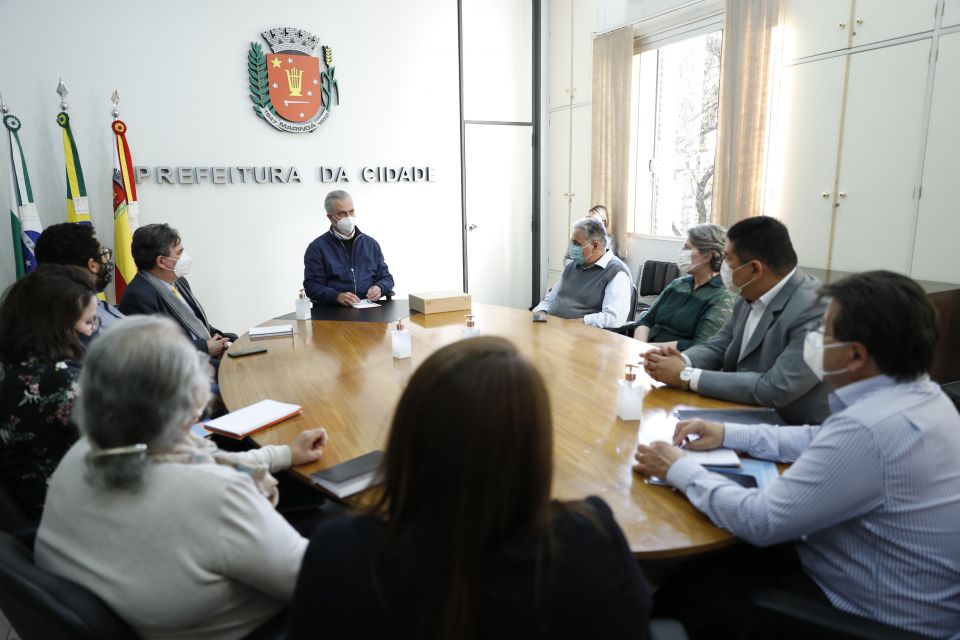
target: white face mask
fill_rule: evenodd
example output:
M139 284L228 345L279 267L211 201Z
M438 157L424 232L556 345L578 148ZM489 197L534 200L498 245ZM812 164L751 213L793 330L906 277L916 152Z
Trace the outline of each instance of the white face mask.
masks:
M167 257L169 259L176 260L174 269L172 269L177 277L184 277L189 274L192 267L192 257L184 250L178 259L177 258ZM170 269L167 267L163 267L165 268Z
M824 344L824 333L813 329L806 334L803 351L803 358L805 363L812 371L818 380L822 381L826 375L835 375L848 371L848 367L831 371L824 371L823 360L825 349L830 348L846 346L848 342L838 342L827 345Z
M686 275L700 264L693 264L692 250L688 249L681 249L679 252L678 257L676 262L679 270L682 275Z
M175 274L179 277L185 277L190 273L193 261L192 257L185 251L183 251L175 266Z
M743 268L749 263L744 264L733 270L726 261L723 261L721 265L720 275L724 285L727 289L735 294L740 295L744 287L748 286L757 279L755 277L743 285L736 285L733 281L733 274Z
M354 232L355 226L355 220L354 216L346 216L336 222L336 229L342 234L349 237Z

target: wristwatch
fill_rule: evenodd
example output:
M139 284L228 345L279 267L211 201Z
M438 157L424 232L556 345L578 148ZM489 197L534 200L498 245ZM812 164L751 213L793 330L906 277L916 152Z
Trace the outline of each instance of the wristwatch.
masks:
M686 367L679 373L680 383L681 389L685 391L689 391L694 369L693 367Z

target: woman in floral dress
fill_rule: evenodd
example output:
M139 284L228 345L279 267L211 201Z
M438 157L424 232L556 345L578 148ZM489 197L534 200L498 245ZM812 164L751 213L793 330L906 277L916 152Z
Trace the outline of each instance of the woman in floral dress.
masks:
M48 480L66 451L78 438L78 429L69 419L76 396L80 362L84 349L82 339L91 337L98 330L96 289L91 277L80 268L45 264L10 286L0 300L0 482L30 519L39 519L45 499Z

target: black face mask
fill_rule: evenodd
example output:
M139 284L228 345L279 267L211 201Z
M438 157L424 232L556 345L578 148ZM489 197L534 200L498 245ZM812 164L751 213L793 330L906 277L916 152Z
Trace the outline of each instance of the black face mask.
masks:
M99 292L104 291L107 286L114 280L115 264L112 260L108 260L106 263L101 263L102 268L100 272L97 276L97 287Z

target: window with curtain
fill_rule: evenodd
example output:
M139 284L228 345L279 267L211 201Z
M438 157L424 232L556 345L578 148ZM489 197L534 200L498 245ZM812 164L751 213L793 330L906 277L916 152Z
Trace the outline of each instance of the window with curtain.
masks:
M723 41L723 29L714 28L679 38L674 37L662 45L650 44L640 47L633 60L633 92L630 148L631 152L628 221L630 231L635 234L674 237L683 237L690 226L711 221L719 103L721 54Z

